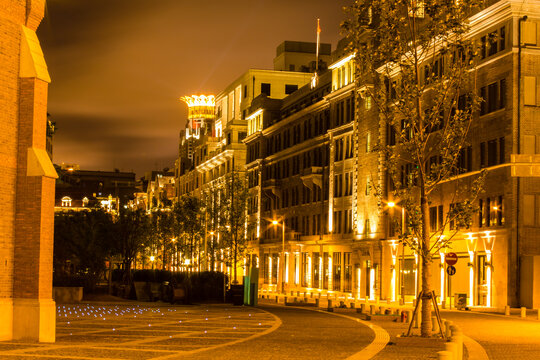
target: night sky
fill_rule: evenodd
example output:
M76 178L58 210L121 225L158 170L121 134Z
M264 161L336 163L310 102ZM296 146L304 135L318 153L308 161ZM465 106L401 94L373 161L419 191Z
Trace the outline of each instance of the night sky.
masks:
M47 0L46 15L38 32L52 79L49 89L49 113L58 126L54 139L53 163L77 163L84 169L134 171L141 177L145 171L173 167L178 149L178 131L184 127L187 110L185 105L178 100L179 96L197 94L216 94L249 68L272 69L276 46L284 40L316 41L316 19L321 18L321 42L331 43L334 49L340 37L339 23L343 18L342 7L351 1L345 0L204 0L190 2L182 0Z

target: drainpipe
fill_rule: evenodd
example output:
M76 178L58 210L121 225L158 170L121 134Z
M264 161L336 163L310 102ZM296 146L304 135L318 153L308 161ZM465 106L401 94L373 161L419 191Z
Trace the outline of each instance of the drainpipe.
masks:
M516 179L516 250L517 262L516 264L517 268L516 291L516 299L519 306L521 303L520 292L521 286L520 282L521 278L520 237L519 223L520 215L520 179L519 175ZM520 149L521 143L520 139L521 137L521 86L521 70L522 66L521 57L521 53L522 49L521 44L521 34L522 22L528 20L526 15L518 19L518 80L517 117L517 155L521 153Z

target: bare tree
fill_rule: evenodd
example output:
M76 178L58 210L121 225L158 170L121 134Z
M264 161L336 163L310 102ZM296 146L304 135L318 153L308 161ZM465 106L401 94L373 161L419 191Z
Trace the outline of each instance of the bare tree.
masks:
M430 263L440 250L449 247L457 229L470 227L476 197L481 190L483 175L461 182L457 175L465 171L463 165L469 128L481 101L475 90L475 61L478 51L476 44L468 35L468 16L482 3L477 0L449 1L445 0L417 1L356 0L346 11L349 17L342 25L351 41L349 49L356 54L356 81L362 91L377 107L382 130L378 149L384 153L385 165L391 180L391 190L407 213L407 228L400 236L403 242L418 254L420 260L422 290L423 294L431 293ZM443 185L449 183L455 186L454 199L442 225L436 229L430 229L430 204ZM431 336L431 304L425 296L422 300L421 336Z

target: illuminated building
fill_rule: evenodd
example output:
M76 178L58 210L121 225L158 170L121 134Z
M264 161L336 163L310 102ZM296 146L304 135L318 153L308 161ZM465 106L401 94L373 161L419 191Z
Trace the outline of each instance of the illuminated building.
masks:
M347 298L411 302L421 287L417 255L399 245L394 220L401 225L407 215L400 208L399 199L391 199L388 175L384 169L384 156L376 147L391 143L391 132L381 120L372 99L354 83L354 55L343 52L339 45L329 72L321 73L317 86L305 86L276 104L263 98L254 100L248 114L247 153L246 169L251 193L249 215L258 226L249 234L250 245L260 259L260 288L266 291L279 291L283 276L287 273L286 291L312 292ZM481 43L496 36L498 41L484 48L477 65L477 90L486 101L475 118L458 179L466 183L484 168L488 173L484 191L477 203L481 210L475 214L471 228L459 231L453 239L451 251L458 255L455 275L447 276L444 251L436 255L431 265L432 287L444 306L454 305L454 294L462 294L469 306L502 308L506 305L536 308L540 307L540 151L539 92L540 40L539 10L535 2L494 1L471 17L471 34ZM448 181L442 185L430 206L430 227L437 230L453 202L457 181ZM285 252L296 256L283 257L281 227L271 223L285 221ZM284 258L289 260L288 266L276 266ZM443 236L453 234L448 224ZM518 80L523 93L518 101ZM520 27L521 47L517 42Z
M282 99L310 81L312 74L300 70L310 71L310 63L303 67L297 65L306 53L311 54L311 61L316 48L309 43L289 42L287 46L281 44L276 54L280 57L275 66L284 66L288 69L292 69L291 65L295 65L295 71L290 71L279 68L272 70L250 69L235 80L215 97L215 107L212 117L205 109L204 118L199 122L195 121L200 114L193 110L189 101L195 97L188 98L189 113L186 129L180 133L179 157L175 163L176 196L190 195L202 198L214 193L213 189L225 186L233 171L240 176L245 175L246 147L243 141L247 135L248 129L247 115L253 100L261 95L271 101ZM206 241L219 241L219 234L205 236ZM206 227L208 235L215 226L209 219ZM200 122L201 130L196 130ZM205 99L214 98L206 95ZM219 201L217 198L209 201Z
M75 164L63 164L61 165L55 165L59 177L56 182L55 199L55 211L84 210L88 210L95 207L100 207L109 212L116 213L120 206L128 205L133 199L133 194L137 191L136 187L135 174L131 172L80 170L79 166Z

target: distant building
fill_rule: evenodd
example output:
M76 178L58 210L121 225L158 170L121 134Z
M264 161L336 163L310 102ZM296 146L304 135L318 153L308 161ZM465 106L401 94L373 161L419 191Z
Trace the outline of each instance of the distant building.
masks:
M154 171L146 172L144 177L141 179L142 183L142 192L137 194L136 199L140 204L144 201L146 205L146 210L149 211L160 209L171 208L175 195L175 183L174 172L168 171L168 168L161 171Z
M55 211L79 210L95 208L101 208L109 212L117 213L121 206L128 205L134 198L134 193L139 191L136 187L135 172L105 171L80 170L79 166L74 164L63 164L61 165L55 165L59 177L56 183Z

